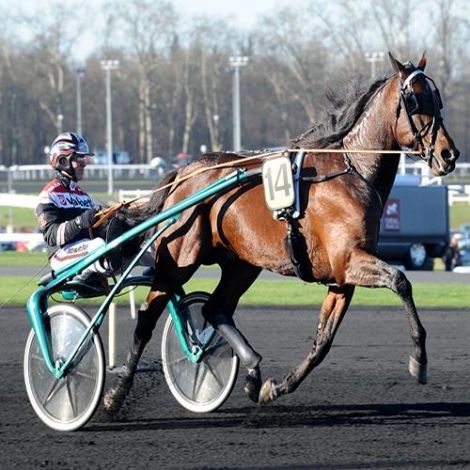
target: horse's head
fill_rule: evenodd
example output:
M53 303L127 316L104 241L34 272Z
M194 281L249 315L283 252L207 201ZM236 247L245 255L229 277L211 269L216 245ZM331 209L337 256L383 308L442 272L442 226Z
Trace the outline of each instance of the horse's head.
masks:
M389 53L390 60L398 81L399 95L397 111L396 139L400 145L421 152L420 156L429 166L435 176L443 176L455 170L455 163L460 153L446 130L441 113L442 105L440 94L433 80L424 74L427 58L424 52L416 68L411 62L403 64L398 61Z

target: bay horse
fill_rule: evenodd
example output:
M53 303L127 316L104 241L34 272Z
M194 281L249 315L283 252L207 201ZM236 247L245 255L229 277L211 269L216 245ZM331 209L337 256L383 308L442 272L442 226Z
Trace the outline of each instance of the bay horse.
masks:
M189 280L202 264L218 264L222 270L220 280L203 309L203 316L230 344L247 370L245 390L252 401L266 403L296 390L308 374L323 361L330 349L338 328L348 309L356 286L389 289L399 296L407 316L413 346L408 370L422 384L427 382L426 332L419 318L412 294L412 286L404 273L376 257L381 216L398 170L400 149L415 150L437 177L454 171L459 153L443 122L441 98L433 80L424 73L428 56L424 53L416 67L411 62L401 63L389 54L393 73L361 87L360 81L349 83L350 94L330 92L331 107L319 117L317 125L291 141L291 149L304 149L305 157L300 168L298 217L275 218L265 202L261 177L248 178L233 189L218 193L184 211L176 223L156 240L156 270L146 302L140 307L132 345L117 382L105 395L105 409L117 411L131 387L138 362L171 295ZM297 275L307 281L328 285L327 293L320 310L314 342L305 359L280 380L272 378L262 382L260 364L262 358L236 326L233 317L240 298L255 281L263 268L287 276ZM240 154L222 152L203 155L184 168L166 174L159 185L166 190L156 192L146 207L121 209L118 217L134 225L171 206L225 176L239 166L248 169L261 167L263 156L242 160ZM286 241L286 235L291 235L290 243Z

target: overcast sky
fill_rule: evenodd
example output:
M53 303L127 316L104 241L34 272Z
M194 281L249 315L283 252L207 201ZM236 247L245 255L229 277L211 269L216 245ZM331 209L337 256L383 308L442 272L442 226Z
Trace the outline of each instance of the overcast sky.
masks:
M170 0L175 6L177 11L184 20L190 20L191 17L200 15L213 17L215 19L229 19L235 27L242 29L249 29L256 23L257 19L260 15L267 15L289 5L304 5L308 0ZM78 42L74 52L75 59L80 62L85 60L95 46L95 35L91 32L84 34L78 38ZM47 2L47 0L23 0L18 7L28 11L37 11L40 15L42 2ZM104 0L93 0L94 8L98 11L103 1ZM13 0L0 0L0 5L10 5ZM101 18L97 18L98 22Z
M180 14L186 17L198 14L208 16L213 16L218 18L231 16L236 26L244 28L249 28L254 24L258 15L268 14L277 8L295 4L304 4L304 0L206 0L172 0Z

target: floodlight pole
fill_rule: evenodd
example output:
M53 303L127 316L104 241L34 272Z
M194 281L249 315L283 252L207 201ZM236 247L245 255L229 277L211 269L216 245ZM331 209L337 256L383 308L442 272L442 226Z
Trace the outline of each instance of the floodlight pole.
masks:
M248 57L244 56L238 56L234 57L230 57L229 60L230 67L233 68L233 97L232 95L233 103L233 150L238 152L241 148L241 128L240 105L240 67L246 66L248 63Z
M77 108L76 125L76 130L78 134L82 135L82 112L81 89L81 79L85 74L85 68L78 68L76 71L76 99L77 103L76 104Z
M108 193L109 195L113 194L113 164L112 151L113 147L112 136L112 115L111 92L111 78L110 71L119 68L119 60L104 60L100 62L102 68L106 73L106 98L107 120L107 148L108 160L107 158L108 166Z
M366 61L371 63L371 78L375 80L376 74L376 63L379 62L383 62L384 58L384 52L366 52L365 55Z

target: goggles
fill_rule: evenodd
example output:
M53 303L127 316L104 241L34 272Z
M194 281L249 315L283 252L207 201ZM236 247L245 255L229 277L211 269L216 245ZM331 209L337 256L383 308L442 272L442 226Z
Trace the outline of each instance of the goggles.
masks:
M71 160L77 163L78 166L84 167L92 162L92 158L90 156L76 155L77 154L73 155Z

